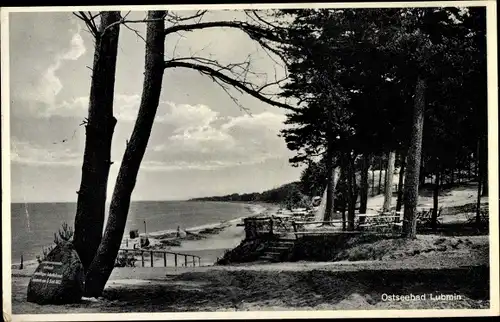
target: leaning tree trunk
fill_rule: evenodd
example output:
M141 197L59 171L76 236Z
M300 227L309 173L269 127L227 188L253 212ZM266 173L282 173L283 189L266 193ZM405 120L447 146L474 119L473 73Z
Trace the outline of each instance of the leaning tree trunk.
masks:
M439 204L438 201L439 197L440 177L440 171L439 168L436 172L435 177L434 187L433 194L433 209L431 221L431 227L433 231L437 231L437 222L438 208Z
M127 145L117 179L111 202L109 217L101 244L86 276L85 287L85 296L100 296L113 269L123 236L131 200L141 162L145 152L153 125L159 102L164 71L164 17L165 11L150 11L148 15L146 38L145 63L145 70L142 96L137 118L130 140Z
M406 155L402 153L401 155L401 159L399 175L398 184L398 192L396 206L396 211L400 211L402 206L403 194L404 177L406 161Z
M386 181L385 188L385 193L383 207L383 212L387 212L390 211L392 196L393 179L395 162L395 151L390 151L388 155L387 170L386 169L385 183Z
M361 162L362 162L360 180L361 180L360 185L360 204L359 213L364 214L365 214L367 209L368 193L369 186L368 182L369 160L370 157L368 153L364 153Z
M120 12L116 11L101 12L100 32L96 35L96 43L89 101L88 116L85 128L86 134L81 181L78 193L76 214L75 218L73 243L85 270L87 270L99 246L101 240L105 217L105 209L107 185L111 163L111 144L116 121L113 115L113 102L118 41L120 28L120 24L115 23L121 19Z
M407 238L416 238L416 207L418 200L419 177L422 148L422 139L424 118L425 106L425 89L426 85L425 80L418 78L415 90L415 100L413 110L413 118L409 149L408 154L407 167L405 175L404 202L404 211L403 236Z

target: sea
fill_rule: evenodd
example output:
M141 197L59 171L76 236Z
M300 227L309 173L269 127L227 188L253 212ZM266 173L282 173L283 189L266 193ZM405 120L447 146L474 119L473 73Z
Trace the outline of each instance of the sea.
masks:
M258 205L253 205L242 203L195 201L136 201L131 203L124 236L128 235L131 230L138 229L139 233L169 230L176 230L178 226L182 229L191 228L254 215L258 212ZM53 244L55 234L60 228L64 221L73 228L76 209L76 203L11 203L11 235L12 239L11 248L11 254L12 263L19 263L22 254L24 261L36 260L36 256L42 255L42 248Z

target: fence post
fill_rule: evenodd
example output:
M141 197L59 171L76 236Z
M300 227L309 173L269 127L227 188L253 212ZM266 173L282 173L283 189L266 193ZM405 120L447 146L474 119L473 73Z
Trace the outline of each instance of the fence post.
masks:
M178 261L177 254L173 254L175 255L174 259L175 257L175 267L179 266L178 265Z
M142 267L146 266L145 265L144 258L144 253L145 252L141 251L141 255Z
M164 257L164 267L167 267L167 259L166 254L167 256L166 252L163 253Z
M151 267L154 267L153 260L154 262L153 255L153 251L150 251L150 255L151 259L150 258L151 262Z
M21 253L21 262L19 268L19 269L23 269L23 256Z
M188 266L187 255L184 255L185 259L185 267L187 267Z
M201 266L201 260L199 256L198 259L198 265Z
M270 219L270 235L273 235L273 221L274 220Z

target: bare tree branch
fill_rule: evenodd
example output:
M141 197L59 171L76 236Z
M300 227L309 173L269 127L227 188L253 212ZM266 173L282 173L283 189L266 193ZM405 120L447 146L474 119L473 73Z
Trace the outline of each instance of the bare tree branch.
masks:
M217 60L211 59L204 57L199 57L195 56L174 58L166 62L185 61L198 64L203 66L207 65L213 67L216 71L220 72L227 71L234 75L234 79L238 81L244 85L257 91L264 95L273 95L271 94L262 93L264 89L270 86L278 84L284 80L276 81L272 83L267 84L267 74L255 72L251 70L251 56L249 55L245 61L237 63L232 63L225 65L220 64ZM266 76L266 84L260 87L256 87L252 82L248 81L249 76L257 77Z
M252 25L246 22L238 21L216 21L212 22L208 22L191 24L175 25L169 27L165 29L165 34L166 36L172 33L180 31L190 31L211 28L235 28L239 29L252 36L253 39L265 38L272 41L281 41L281 38L277 36L269 30L258 26Z
M169 19L167 18L168 21L174 23L178 23L184 21L190 20L203 17L207 12L207 10L198 10L194 15L183 17L174 13L169 12L167 16L171 18Z
M252 87L251 84L239 81L239 80L232 78L208 66L201 65L187 62L179 61L174 61L170 60L165 62L165 68L174 68L181 67L196 70L203 74L207 75L214 79L224 82L223 83L231 85L236 88L266 103L289 110L297 112L300 109L290 106L290 105L273 100L268 97L264 96L259 90Z
M249 115L252 116L252 115L249 109L243 106L236 97L233 96L227 87L227 85L217 79L213 77L212 76L213 81L221 87L236 105L243 111ZM240 92L242 91L240 90L239 90Z
M146 39L140 34L140 32L135 29L132 28L126 25L128 24L124 23L123 25L128 29L132 31L136 34L136 36L140 38L146 43Z
M79 11L77 15L77 13L73 13L73 15L74 15L83 21L87 27L94 38L94 39L98 39L100 33L96 25L94 19L98 16L92 16L91 12L87 17L87 13L83 12L84 11Z
M211 22L189 24L183 24L173 25L165 29L165 36L175 32L185 32L210 28L235 28L244 32L253 40L260 44L264 51L268 56L271 59L276 63L283 66L270 55L270 52L279 57L282 61L286 63L287 59L280 51L280 50L271 46L270 42L275 43L283 43L283 39L275 31L279 29L283 31L283 28L275 26L269 23L266 23L273 27L267 28L256 25L253 25L243 21L217 21ZM265 21L257 15L256 15L261 21Z

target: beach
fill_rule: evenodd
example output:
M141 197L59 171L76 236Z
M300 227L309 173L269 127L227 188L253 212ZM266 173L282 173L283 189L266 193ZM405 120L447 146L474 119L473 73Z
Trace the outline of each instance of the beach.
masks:
M129 232L131 227L136 227L136 225L129 225L124 233L121 249L129 249L140 248L140 237L147 237L149 241L150 245L143 249L150 250L162 250L172 252L200 256L200 262L196 261L196 265L211 265L228 250L232 249L238 245L244 237L244 230L242 226L237 225L242 223L244 218L258 216L264 216L271 213L275 213L279 206L273 204L259 203L224 203L230 210L236 207L236 209L244 209L239 211L240 217L228 220L223 220L190 227L180 222L174 225L179 227L179 235L177 229L152 230L149 232L140 232L138 238L131 239ZM25 254L23 264L25 270L35 269L38 264L35 256L26 256ZM162 254L159 253L154 255L153 266L164 266L164 259ZM13 254L12 267L16 268L20 266L19 256ZM136 253L137 260L136 265L141 266L140 257L140 253ZM145 266L151 266L150 258L146 256ZM187 202L186 205L198 206L201 203L197 202L191 203ZM169 262L173 259L173 255L169 254L167 259ZM221 203L204 202L208 205L221 204ZM185 261L179 261L179 266L183 266ZM149 257L149 251L144 255ZM47 237L52 238L53 233Z
M146 237L150 244L146 249L149 250L162 251L199 256L201 261L195 261L195 265L207 266L212 265L227 251L239 245L245 236L244 227L242 226L244 218L263 216L276 213L279 206L272 204L248 204L247 207L251 215L238 218L194 227L165 230L139 234L139 238L131 239L125 235L122 241L121 249L140 249L140 239ZM153 260L153 266L159 267L164 266L164 257L162 253L155 253ZM151 267L150 254L145 253L146 259L144 262L144 267ZM136 266L143 266L138 253L135 258L137 259ZM167 254L167 261L170 262L174 258L172 254ZM178 266L185 266L184 261L179 261ZM187 265L192 265L191 257Z
M153 249L201 256L201 263L185 265L184 258L180 258L178 266L173 265L173 258L169 256L166 268L162 256L154 257L151 268L151 258L146 257L143 268L139 255L135 267L115 267L106 286L102 298L83 298L81 303L62 306L52 305L42 306L26 302L26 287L36 267L36 262L26 265L22 270L14 265L11 272L13 313L98 312L163 312L204 311L317 310L376 309L486 308L490 306L489 291L489 238L487 234L464 236L420 235L414 240L391 241L382 239L366 244L347 244L338 260L271 263L252 262L228 265L212 265L224 252L238 245L244 237L244 228L238 225L246 217L271 215L276 213L279 206L271 204L247 204L248 216L185 228L152 231L141 236L148 237L150 244L146 256ZM461 215L470 211L465 207L474 203L474 185L442 192L439 203L446 208L442 219L462 221ZM416 301L392 301L400 294L413 294L423 300ZM131 239L124 235L122 248L133 248L141 238ZM369 201L369 208L376 210L381 206L382 196L376 196ZM429 196L422 196L418 205L424 207L431 201ZM488 205L486 197L481 203Z

